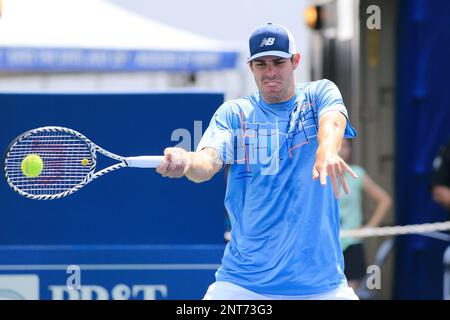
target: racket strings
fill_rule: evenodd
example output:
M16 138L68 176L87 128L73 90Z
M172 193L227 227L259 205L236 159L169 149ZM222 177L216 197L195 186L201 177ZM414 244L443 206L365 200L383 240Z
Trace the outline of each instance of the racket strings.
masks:
M86 178L95 167L95 156L91 150L90 145L80 138L67 132L41 132L34 133L20 140L11 148L7 158L5 167L6 173L10 181L15 187L24 192L34 195L52 195L61 193L71 189L85 180ZM43 169L41 173L38 177L31 178L26 176L22 171L21 164L24 158L31 154L36 154L40 156L43 162Z

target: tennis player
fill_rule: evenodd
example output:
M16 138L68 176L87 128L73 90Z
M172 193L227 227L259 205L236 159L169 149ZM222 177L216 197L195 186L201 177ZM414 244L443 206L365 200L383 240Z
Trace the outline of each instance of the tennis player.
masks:
M195 153L178 148L168 148L164 150L165 159L156 170L164 177L179 178L185 176L190 180L197 183L209 180L226 165L230 165L225 200L225 205L231 220L231 238L225 250L221 266L216 273L216 280L208 289L203 299L358 299L352 289L348 287L344 272L343 258L339 240L339 212L338 207L339 183L348 194L348 188L343 175L346 171L354 178L358 177L338 154L343 137L355 137L356 133L349 123L347 112L338 88L328 79L306 83L295 83L294 72L299 65L300 55L296 50L291 33L282 26L270 23L257 28L249 38L250 56L247 61L259 90L243 98L226 102L216 111Z

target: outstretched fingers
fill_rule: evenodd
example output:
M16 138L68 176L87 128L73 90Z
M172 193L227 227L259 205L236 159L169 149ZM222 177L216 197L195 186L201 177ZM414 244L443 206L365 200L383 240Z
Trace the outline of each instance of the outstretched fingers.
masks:
M343 161L342 160L343 172L347 172L354 178L358 178L358 176L350 167L350 166Z
M331 181L334 193L336 198L339 198L340 194L339 186L338 181L337 173L338 169L337 168L339 165L339 163L335 163L337 164L329 164L328 167L328 171Z
M334 161L329 160L325 161L325 165L322 165L321 162L316 162L312 172L314 181L320 178L320 182L322 186L326 185L327 176L329 176L332 184L334 194L336 198L340 198L340 189L339 184L341 184L344 192L349 195L350 191L345 175L345 171L349 173L352 178L358 178L358 176L345 161L338 157L338 159L334 159Z

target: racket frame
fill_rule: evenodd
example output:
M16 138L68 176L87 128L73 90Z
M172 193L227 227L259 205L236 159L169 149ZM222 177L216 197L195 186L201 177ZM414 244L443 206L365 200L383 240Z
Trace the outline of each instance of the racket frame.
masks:
M86 185L90 182L105 174L121 168L128 167L129 165L126 158L108 151L97 145L82 134L72 129L56 126L47 126L30 130L23 133L13 140L8 147L3 160L3 171L7 182L12 189L19 194L25 197L37 200L49 200L61 198L69 195L73 193ZM44 133L47 132L64 132L75 136L87 144L91 153L92 159L89 171L83 180L74 186L67 190L53 195L37 195L31 194L22 190L16 186L14 184L8 175L7 168L7 161L13 147L21 141L34 134ZM97 151L102 154L119 162L94 173L97 161ZM134 157L129 159L144 158L162 158L160 157L143 156L145 157ZM153 166L145 166L148 167L155 167Z

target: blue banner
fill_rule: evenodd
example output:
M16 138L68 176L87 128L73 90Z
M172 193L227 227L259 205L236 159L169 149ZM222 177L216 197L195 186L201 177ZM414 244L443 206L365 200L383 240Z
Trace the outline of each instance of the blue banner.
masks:
M170 179L162 177L153 169L124 168L105 175L65 198L48 201L30 200L19 195L12 190L3 178L0 182L0 245L55 245L170 244L223 244L225 179L222 172L206 183L193 183L186 179ZM30 129L51 125L67 127L79 131L95 143L109 151L124 156L151 155L162 155L165 148L182 144L189 151L194 149L213 114L223 101L223 93L168 93L150 94L0 94L0 118L2 122L0 129L0 151L5 152L10 142L18 135ZM117 162L98 153L97 170Z
M169 51L147 50L115 50L93 49L59 48L4 47L0 47L0 71L41 71L45 72L56 71L139 71L183 71L188 72L230 69L235 68L238 58L238 53L231 51L213 51L209 52L203 51Z
M224 247L220 245L214 246L195 246L35 246L0 246L0 300L22 300L159 300L188 299L197 300L202 299L208 287L214 280L214 274L219 266Z

